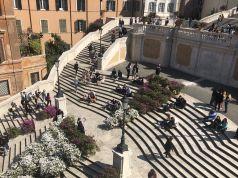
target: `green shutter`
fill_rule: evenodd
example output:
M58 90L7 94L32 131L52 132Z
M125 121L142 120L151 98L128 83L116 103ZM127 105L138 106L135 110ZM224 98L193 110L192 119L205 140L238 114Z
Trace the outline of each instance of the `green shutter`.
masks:
M48 33L48 21L46 20L41 20L41 23L42 33Z
M38 10L40 10L40 0L36 0L37 11Z
M110 1L107 1L106 4L106 10L109 11L109 7Z
M63 8L66 12L68 9L68 1L67 0L63 0Z
M112 9L110 10L115 11L115 1L111 1L112 5Z
M49 10L49 0L44 0L44 6L46 10Z
M55 0L56 9L58 12L59 8L59 5L60 1L59 3L60 0Z
M18 0L18 9L22 10L20 9L22 9L22 4L21 0Z
M85 11L85 0L82 0L82 10Z
M60 32L63 33L67 32L66 24L66 20L65 19L61 19L60 18L59 23Z

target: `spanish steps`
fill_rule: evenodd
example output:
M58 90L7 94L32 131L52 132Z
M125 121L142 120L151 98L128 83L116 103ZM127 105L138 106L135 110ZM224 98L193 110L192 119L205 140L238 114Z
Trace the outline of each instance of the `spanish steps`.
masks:
M170 115L176 117L179 123L177 127L168 131L158 127L157 123L166 119L168 113L164 113L160 109L142 115L127 125L126 130L126 142L130 142L129 149L132 147L142 154L136 159L141 159L157 171L158 177L238 177L238 160L237 156L238 152L237 148L238 144L237 140L234 140L230 134L220 134L207 128L200 119L207 115L207 111L196 108L193 104L193 100L189 101L186 109L172 109L169 111ZM131 87L132 91L135 92L140 89L129 80L124 79L115 81L111 79L108 72L103 72L105 76L105 80L98 85L93 83L85 85L81 83L76 94L74 85L75 73L73 66L76 61L79 61L80 69L77 76L81 78L82 74L85 70L89 70L90 66L89 62L88 47L78 54L76 58L65 66L63 71L60 75L60 85L63 90L68 102L82 109L86 112L92 112L105 120L109 115L109 111L103 109L107 101L114 99L120 100L123 96L115 91L115 87L119 84L122 85L126 84ZM1 171L5 171L15 156L22 153L29 143L33 142L49 127L49 123L45 123L40 130L35 133L17 138L18 141L13 144L10 143L10 151L8 155L0 158ZM95 177L102 172L103 165L94 160L83 157L75 166L67 168L63 176L69 178L80 177ZM18 111L18 115L17 119L13 119L10 113L6 113L0 120L1 124L0 129L2 133L6 131L8 127L18 127L25 115L24 109L20 107ZM164 146L166 139L170 136L174 137L175 150L168 159L164 155ZM97 95L97 99L96 103L87 104L79 99L90 91L94 91ZM102 37L102 43L107 49L109 46L110 36L111 31ZM92 43L99 49L99 42L97 41ZM176 99L172 98L168 103L174 103ZM31 117L35 118L35 113L33 112ZM54 92L57 93L57 84Z

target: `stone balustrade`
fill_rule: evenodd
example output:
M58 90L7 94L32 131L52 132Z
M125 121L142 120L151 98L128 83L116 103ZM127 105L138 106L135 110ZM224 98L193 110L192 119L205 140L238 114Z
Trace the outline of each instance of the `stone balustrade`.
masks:
M228 18L236 14L238 14L238 11L236 11L236 7L233 8L228 10L215 13L200 20L200 22L210 23L217 20L222 13L224 17L227 18Z
M152 25L148 25L136 24L135 23L133 32L136 33L140 33L151 34L151 33L165 36L170 37L179 38L183 39L192 40L195 42L202 42L215 44L219 45L224 46L238 47L238 40L236 35L234 35L223 33L217 33L205 31L201 31L196 29L188 28L183 28L171 27ZM174 31L174 36L173 34Z

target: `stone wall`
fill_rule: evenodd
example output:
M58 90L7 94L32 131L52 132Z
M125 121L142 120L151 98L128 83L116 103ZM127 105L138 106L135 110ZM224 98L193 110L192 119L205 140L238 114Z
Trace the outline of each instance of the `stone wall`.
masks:
M212 33L190 29L174 28L164 27L149 25L144 26L140 25L136 25L133 32L129 37L130 41L128 48L129 58L133 62L137 61L155 64L160 64L163 66L171 67L187 73L231 86L238 87L238 56L237 52L238 44L238 40L237 36L232 36L225 34L220 34Z

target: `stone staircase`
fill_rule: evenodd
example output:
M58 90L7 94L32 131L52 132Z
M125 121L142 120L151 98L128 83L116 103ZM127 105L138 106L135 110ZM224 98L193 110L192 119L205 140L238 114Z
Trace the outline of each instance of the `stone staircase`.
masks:
M156 126L156 122L163 121L167 117L165 113L159 111L155 111L142 115L137 119L127 125L126 133L128 138L136 145L138 150L140 150L144 158L157 172L159 177L238 177L238 165L237 151L238 141L230 138L225 134L219 134L211 130L206 128L200 119L203 118L208 112L199 110L190 103L184 110L172 109L170 112L171 116L175 116L179 121L177 128L166 131ZM61 86L63 89L68 100L79 107L93 112L105 118L110 114L101 107L105 106L107 101L113 99L121 99L122 95L115 92L115 87L119 84L123 85L125 83L131 87L133 92L137 91L138 87L134 85L128 80L120 80L115 82L108 76L106 76L105 81L98 85L91 83L87 85L80 84L80 86L76 94L73 83L75 76L73 66L74 61L67 64L60 76ZM65 177L94 177L97 175L97 171L92 171L91 162L83 161L81 165L86 167L82 169L80 166L70 168L64 173ZM164 144L168 136L174 136L175 151L170 158L164 158ZM84 62L85 65L80 68L79 75L80 77L85 69L89 69L90 65L89 65L88 51L84 51L84 55L79 54L76 60ZM89 104L81 101L80 100L84 94L87 94L91 90L96 92L98 102ZM110 34L107 34L103 39L109 38ZM175 102L175 100L173 99L168 102Z

